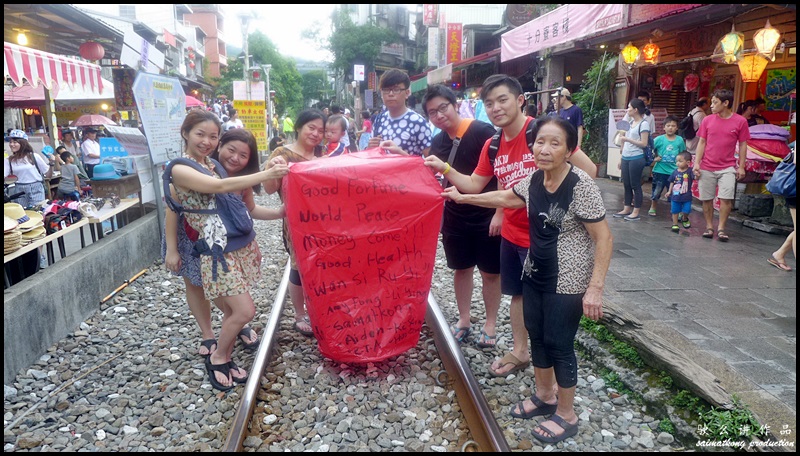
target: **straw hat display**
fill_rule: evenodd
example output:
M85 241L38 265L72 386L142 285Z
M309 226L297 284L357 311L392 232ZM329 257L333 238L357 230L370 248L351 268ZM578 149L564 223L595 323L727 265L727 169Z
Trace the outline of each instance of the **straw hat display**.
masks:
M13 229L4 233L4 255L8 254L20 249L22 247L21 238L21 232L17 229Z
M39 226L29 231L21 233L23 243L27 242L28 243L44 238L46 234L45 228L43 226Z
M34 211L25 211L21 205L16 203L4 203L4 215L18 222L18 229L21 231L27 231L34 228L39 225L43 225L43 218L40 212Z
M18 227L18 222L15 220L11 218L6 215L4 215L4 233L7 233L13 230Z

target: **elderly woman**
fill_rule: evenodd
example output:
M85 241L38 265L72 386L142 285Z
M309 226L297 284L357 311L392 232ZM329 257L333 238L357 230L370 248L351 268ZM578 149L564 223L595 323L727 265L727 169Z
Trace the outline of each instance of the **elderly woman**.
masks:
M466 203L484 207L527 208L530 225L531 247L526 258L523 275L523 303L525 324L530 336L532 359L535 369L536 392L532 397L517 404L511 410L512 416L525 419L545 415L552 415L533 430L533 436L546 443L557 443L577 433L577 418L573 406L578 367L573 345L581 315L596 320L602 316L602 293L612 251L612 238L605 216L600 190L586 173L570 164L568 160L577 147L577 131L566 120L548 116L541 121L533 149L535 159L539 169L511 189L480 194L461 195L454 186L447 188L442 195L458 203Z

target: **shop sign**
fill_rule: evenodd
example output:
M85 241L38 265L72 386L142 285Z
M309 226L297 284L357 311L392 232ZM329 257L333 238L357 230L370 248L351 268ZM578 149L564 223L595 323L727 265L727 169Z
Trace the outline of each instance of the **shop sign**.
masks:
M430 66L437 67L440 60L439 54L440 44L440 37L439 33L440 29L436 28L428 28L428 52L427 59L428 57L427 65Z
M266 121L266 103L264 98L259 99L247 100L234 100L233 105L237 112L239 118L244 125L244 128L251 132L256 139L258 150L267 150L268 147Z
M402 57L404 54L404 45L397 43L394 43L386 45L381 45L381 53L391 55Z
M727 21L719 24L709 25L704 25L692 30L684 32L678 32L676 36L675 57L681 57L699 54L711 55L719 39L731 30L731 22Z
M494 74L498 73L497 67L497 63L494 57L491 63L475 64L465 70L466 74L465 81L466 87L473 87L482 85L484 80Z
M501 61L503 62L562 44L574 41L599 32L618 29L622 26L623 4L575 5L567 4L528 22L521 26L502 35L501 40Z
M366 87L370 90L375 90L376 88L377 75L376 72L369 72L368 75L368 87Z
M434 27L438 25L439 8L439 4L423 4L423 26Z
M508 23L513 26L516 27L520 26L532 20L536 11L536 4L508 4L506 10L506 18Z
M447 23L447 34L446 38L447 48L446 56L447 58L446 63L448 64L460 61L462 54L462 41L463 25L460 23Z

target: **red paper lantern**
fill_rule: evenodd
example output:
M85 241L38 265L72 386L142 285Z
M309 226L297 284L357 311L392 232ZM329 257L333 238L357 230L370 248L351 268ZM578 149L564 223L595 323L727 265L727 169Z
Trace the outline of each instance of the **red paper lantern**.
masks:
M190 68L194 69L196 65L194 61L190 61L188 65L189 65Z
M684 88L686 93L691 92L697 89L699 85L700 79L698 75L693 73L689 73L691 74L686 75L684 79Z
M670 74L666 74L660 77L660 89L663 91L671 91L674 83L674 79L672 75Z
M105 52L103 47L100 43L93 41L87 41L79 46L79 53L81 57L85 59L90 61L94 61L99 60L103 58Z
M715 72L715 68L711 66L707 66L702 69L700 73L701 81L704 82L708 82L712 79Z

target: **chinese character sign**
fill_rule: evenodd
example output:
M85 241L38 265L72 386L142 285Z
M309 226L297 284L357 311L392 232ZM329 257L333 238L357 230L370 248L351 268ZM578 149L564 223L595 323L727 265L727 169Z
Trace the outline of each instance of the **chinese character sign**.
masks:
M423 26L433 27L437 25L438 14L439 6L438 4L423 4Z
M436 28L429 28L428 31L428 66L437 67L439 62L439 33L440 29Z
M387 155L372 149L337 157L291 164L288 178L284 178L282 192L286 207L286 217L307 301L307 308L320 351L323 355L336 361L364 363L378 361L403 353L417 344L425 315L435 259L438 233L443 207L440 185L418 157Z
M365 65L356 64L355 66L354 64L354 80L357 81L364 81L365 79Z
M446 41L447 45L446 58L447 58L446 63L448 64L460 61L462 53L462 37L463 27L461 23L447 23L447 32Z
M622 24L623 4L571 5L567 4L532 20L502 35L501 40L501 62L503 62L571 41L602 31L608 31L620 28Z
M250 101L244 100L234 100L233 105L237 112L239 118L242 122L245 128L253 134L257 142L258 149L262 151L267 150L268 146L265 114L266 110L266 104L264 100L254 100Z

